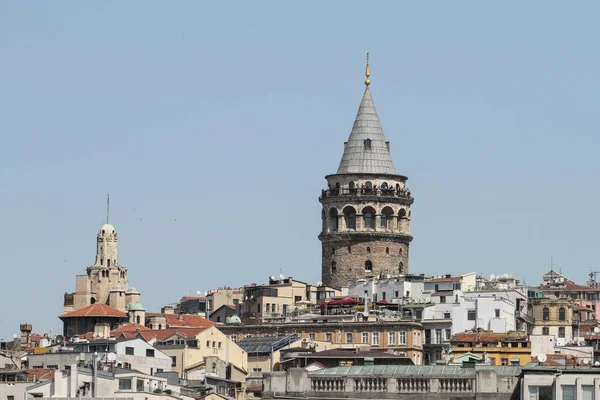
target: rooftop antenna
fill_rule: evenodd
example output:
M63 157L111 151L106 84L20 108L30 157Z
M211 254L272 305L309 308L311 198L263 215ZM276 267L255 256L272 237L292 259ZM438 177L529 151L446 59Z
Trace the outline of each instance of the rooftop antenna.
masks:
M365 77L366 75L365 85L368 87L370 84L370 79L369 81L370 73L369 54L370 53L367 53L366 58L366 66Z
M553 271L553 256L551 256L551 271Z
M106 223L109 224L109 220L110 204L110 197L108 193L107 194L107 204L106 219Z

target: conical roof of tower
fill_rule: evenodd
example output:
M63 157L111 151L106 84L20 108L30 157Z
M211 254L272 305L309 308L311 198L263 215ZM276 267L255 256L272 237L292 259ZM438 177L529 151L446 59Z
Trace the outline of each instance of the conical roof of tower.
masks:
M336 174L363 173L386 174L398 175L393 164L388 144L383 132L381 125L369 87L367 86L363 95L349 138L345 145L344 152Z

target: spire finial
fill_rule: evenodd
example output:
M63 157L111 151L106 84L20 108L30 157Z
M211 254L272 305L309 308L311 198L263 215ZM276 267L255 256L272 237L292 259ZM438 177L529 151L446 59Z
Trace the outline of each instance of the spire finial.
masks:
M109 210L110 204L110 197L108 192L107 194L107 202L106 223L109 224L109 214L110 208Z
M367 79L365 81L365 85L368 87L370 84L370 79L369 81L370 73L369 54L370 53L367 53L366 58L366 70L365 74Z

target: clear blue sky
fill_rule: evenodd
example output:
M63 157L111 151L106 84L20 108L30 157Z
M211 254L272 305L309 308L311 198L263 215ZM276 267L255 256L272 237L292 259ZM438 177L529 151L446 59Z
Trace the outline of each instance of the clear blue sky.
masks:
M106 192L111 194L111 218L120 236L120 262L128 267L130 282L141 290L143 305L150 311L197 290L264 282L269 275L283 274L314 283L320 279L320 205L317 199L327 174L335 172L362 94L365 52L371 52L373 94L398 172L407 176L415 200L412 215L411 271L417 273L515 273L529 284L538 283L554 255L555 266L580 283L586 282L590 262L599 270L598 237L599 160L598 109L600 88L598 2L519 1L489 2L371 2L349 0L320 2L110 2L41 2L7 1L0 3L0 186L2 273L0 338L8 339L22 321L32 322L35 332L60 331L63 294L74 290L75 277L94 261L96 233L105 216Z

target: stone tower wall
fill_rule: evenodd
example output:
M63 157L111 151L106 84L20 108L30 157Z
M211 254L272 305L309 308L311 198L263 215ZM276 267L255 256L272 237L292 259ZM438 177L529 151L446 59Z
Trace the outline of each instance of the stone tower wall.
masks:
M325 285L333 287L347 286L348 282L358 279L381 275L392 275L405 274L408 269L408 256L409 247L407 243L390 240L357 241L352 239L341 239L322 243L322 280ZM372 271L366 271L365 265L368 260L372 263ZM332 263L335 263L335 267L332 271Z

